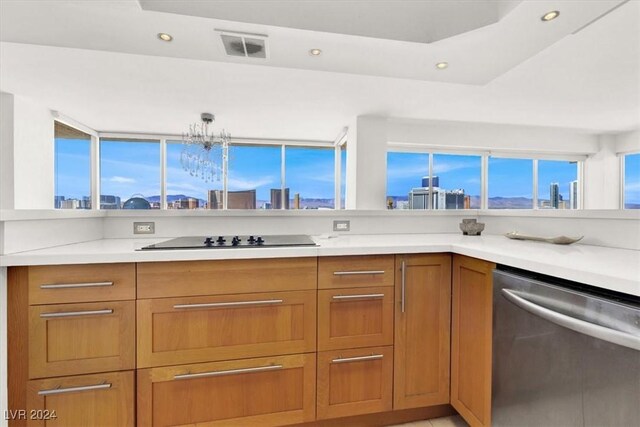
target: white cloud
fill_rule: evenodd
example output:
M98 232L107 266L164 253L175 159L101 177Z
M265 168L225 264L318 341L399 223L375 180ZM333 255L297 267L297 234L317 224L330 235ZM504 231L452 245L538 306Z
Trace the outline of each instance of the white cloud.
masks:
M228 177L228 186L231 191L238 190L245 190L256 189L264 185L272 184L276 181L271 177L265 177L258 179L245 179L241 177Z
M130 178L119 176L113 176L107 180L111 182L122 184L131 184L136 182L136 180L132 178Z

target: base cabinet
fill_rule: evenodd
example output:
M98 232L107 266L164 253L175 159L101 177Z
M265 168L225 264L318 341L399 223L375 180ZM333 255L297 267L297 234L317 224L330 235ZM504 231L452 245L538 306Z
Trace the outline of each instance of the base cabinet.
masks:
M495 264L476 259L454 254L453 261L452 329L451 352L451 404L471 427L491 425L491 385L492 341L492 274Z
M137 376L138 426L184 426L188 425L209 426L273 426L299 423L315 420L316 365L314 353L305 354L198 364L146 369L139 370Z
M392 410L393 346L387 346L322 352L318 353L318 382L317 419L333 418L387 411Z
M451 277L451 256L447 254L418 254L396 256L396 283L394 379L394 409L404 409L449 403L450 323Z

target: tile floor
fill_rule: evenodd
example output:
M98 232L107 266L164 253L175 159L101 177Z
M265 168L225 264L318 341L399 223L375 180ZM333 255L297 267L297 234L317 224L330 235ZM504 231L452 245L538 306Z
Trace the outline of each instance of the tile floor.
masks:
M396 427L468 427L468 425L460 416L456 415L452 416L428 420L418 421L408 423L395 426Z

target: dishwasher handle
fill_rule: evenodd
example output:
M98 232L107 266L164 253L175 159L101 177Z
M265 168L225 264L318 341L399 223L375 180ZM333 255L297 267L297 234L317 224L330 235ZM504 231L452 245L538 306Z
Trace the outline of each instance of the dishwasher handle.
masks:
M506 299L517 306L541 318L568 329L596 338L622 346L640 351L640 336L633 335L614 329L602 326L582 320L557 312L534 303L521 296L524 293L505 288L500 291Z

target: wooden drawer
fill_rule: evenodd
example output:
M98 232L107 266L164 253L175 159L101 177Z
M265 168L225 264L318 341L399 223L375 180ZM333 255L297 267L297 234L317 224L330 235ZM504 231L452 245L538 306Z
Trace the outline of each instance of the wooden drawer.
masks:
M393 345L393 325L394 291L392 287L372 287L370 288L342 289L338 290L318 290L318 351L363 347Z
M209 363L171 367L144 369L137 371L138 426L170 426L193 425L222 426L273 426L312 421L315 415L315 398L316 376L315 354L296 355Z
M388 411L392 409L393 357L393 346L331 351L318 353L318 374L317 418L321 419L341 417L362 414Z
M322 289L339 288L366 287L379 286L394 286L394 255L368 255L366 256L350 256L320 257L318 261L318 288Z
M29 410L27 416L29 426L65 427L70 426L112 426L127 427L135 425L134 371L121 372L57 378L29 381L27 387L27 406ZM45 416L53 416L48 420L29 419L32 414L36 419Z
M29 299L29 305L83 302L126 300L132 300L136 298L135 281L135 264L97 264L75 265L39 266L28 267Z
M165 299L139 300L137 313L138 367L148 367L273 355L298 353L315 351L316 341L316 291L298 291Z
M137 284L138 298L143 299L148 298L231 294L274 291L317 289L317 258L308 258L264 259L206 261L138 263L137 270Z
M37 378L131 369L135 369L135 301L130 301L35 306L29 307L29 378Z

